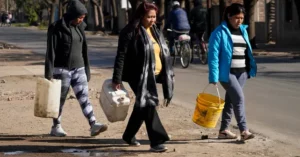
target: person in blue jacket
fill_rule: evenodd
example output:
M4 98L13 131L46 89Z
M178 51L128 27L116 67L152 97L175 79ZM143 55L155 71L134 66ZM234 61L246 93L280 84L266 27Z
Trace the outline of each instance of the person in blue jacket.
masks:
M168 37L170 50L171 55L174 55L174 49L173 47L174 43L174 39L178 38L180 35L189 33L190 29L189 21L187 15L186 11L184 10L180 7L180 3L178 1L174 1L172 5L172 10L169 14L167 22L165 26L165 30L167 29L171 29L175 32L170 33Z
M234 113L241 135L241 140L246 140L254 138L254 136L248 129L246 124L245 107L245 101L243 89L247 78L255 77L257 69L256 63L252 54L252 50L247 33L247 26L242 24L244 20L245 9L242 4L234 3L232 5L226 8L224 15L224 21L213 32L209 40L208 64L209 68L209 83L216 85L219 81L226 91L225 100L225 105L222 116L221 127L219 133L218 138L223 139L233 139L237 138L237 135L228 130L229 125L231 121L232 115Z

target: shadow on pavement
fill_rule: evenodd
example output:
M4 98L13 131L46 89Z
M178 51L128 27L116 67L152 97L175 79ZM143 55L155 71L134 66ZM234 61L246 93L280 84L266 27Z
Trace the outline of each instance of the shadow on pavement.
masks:
M272 71L270 72L259 72L260 77L261 76L274 78L285 79L294 79L292 80L300 78L300 71Z
M145 154L152 153L147 150L139 150L123 149L117 150L112 148L110 149L101 149L101 147L97 146L77 146L73 147L57 146L50 146L30 145L16 145L12 146L0 146L0 152L4 153L4 155L19 155L26 154L30 153L30 154L34 153L39 154L45 154L49 153L53 154L54 153L67 154L71 154L81 156L138 156L138 154Z
M131 156L137 156L137 154L148 153L152 153L148 150L150 149L138 150L133 147L128 146L122 139L98 139L91 137L72 136L64 137L52 137L47 134L27 135L18 135L0 134L0 141L15 141L13 142L20 141L15 145L0 145L0 153L4 153L4 155L17 155L31 153L56 153L73 154L83 156L92 156L96 154L96 156L124 156L122 155ZM166 143L167 144L184 144L189 143L189 141L173 140ZM143 145L148 145L150 144L148 140L137 140Z
M9 62L7 61L37 61L44 60L44 55L41 55L29 52L17 53L19 52L8 52L6 53L1 53L1 57L0 61L2 62L3 61Z
M127 144L121 139L94 139L88 138L90 139L84 138L78 138L66 139L68 138L59 139L55 138L57 139L49 139L29 140L32 142L39 142L56 143L69 143L92 144L111 145L121 147L127 147ZM173 140L166 142L169 144L184 144L188 143L187 141ZM150 145L149 141L147 140L137 140L143 145Z
M280 56L259 56L255 57L255 59L256 63L300 63L300 58L296 57L292 57Z
M179 140L181 139L171 140L175 142L180 142L195 143L204 143L202 144L211 143L217 143L232 144L245 144L245 142L235 139L230 140L226 139L210 138L206 139L202 139L198 138L200 139L189 139Z

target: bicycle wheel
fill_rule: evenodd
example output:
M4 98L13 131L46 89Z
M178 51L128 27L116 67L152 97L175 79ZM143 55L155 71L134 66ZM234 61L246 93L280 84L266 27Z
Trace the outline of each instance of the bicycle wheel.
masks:
M195 45L193 51L194 49L194 52L200 60L202 59L200 59L201 55L201 50L199 44L197 44Z
M200 52L199 55L200 62L205 65L206 63L207 65L207 48L206 43L201 43L204 50L204 52L200 51L197 52Z
M187 68L189 66L191 59L191 51L189 43L185 42L187 43L183 43L181 46L180 54L180 58L181 64L183 68Z
M197 49L196 45L192 44L191 48L192 48L191 60L190 63L193 63L194 61L195 56L194 58L194 56L197 51Z
M173 57L172 62L172 66L175 66L176 62L176 50L174 54L172 57Z

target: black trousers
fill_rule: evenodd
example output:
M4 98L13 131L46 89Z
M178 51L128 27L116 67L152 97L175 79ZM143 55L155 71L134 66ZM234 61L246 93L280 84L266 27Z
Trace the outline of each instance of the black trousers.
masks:
M150 142L150 146L152 147L157 145L162 144L169 140L170 140L169 137L162 124L159 117L155 106L147 106L143 108L136 107L135 106L128 122L126 129L123 135L123 140L127 141L131 141L135 136L142 124L145 122L148 135ZM136 92L136 86L130 83L129 83L135 94Z

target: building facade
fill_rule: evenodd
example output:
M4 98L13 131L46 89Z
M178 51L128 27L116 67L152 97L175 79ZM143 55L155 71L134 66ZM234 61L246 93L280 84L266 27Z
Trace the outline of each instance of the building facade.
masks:
M255 13L254 15L256 31L256 39L257 43L266 43L270 41L274 41L279 47L290 46L299 46L300 42L300 26L299 17L296 6L294 0L258 0L258 1L255 7ZM214 28L218 25L220 20L219 5L219 0L212 0L212 25ZM232 3L243 3L243 0L227 0L227 5L230 5Z

